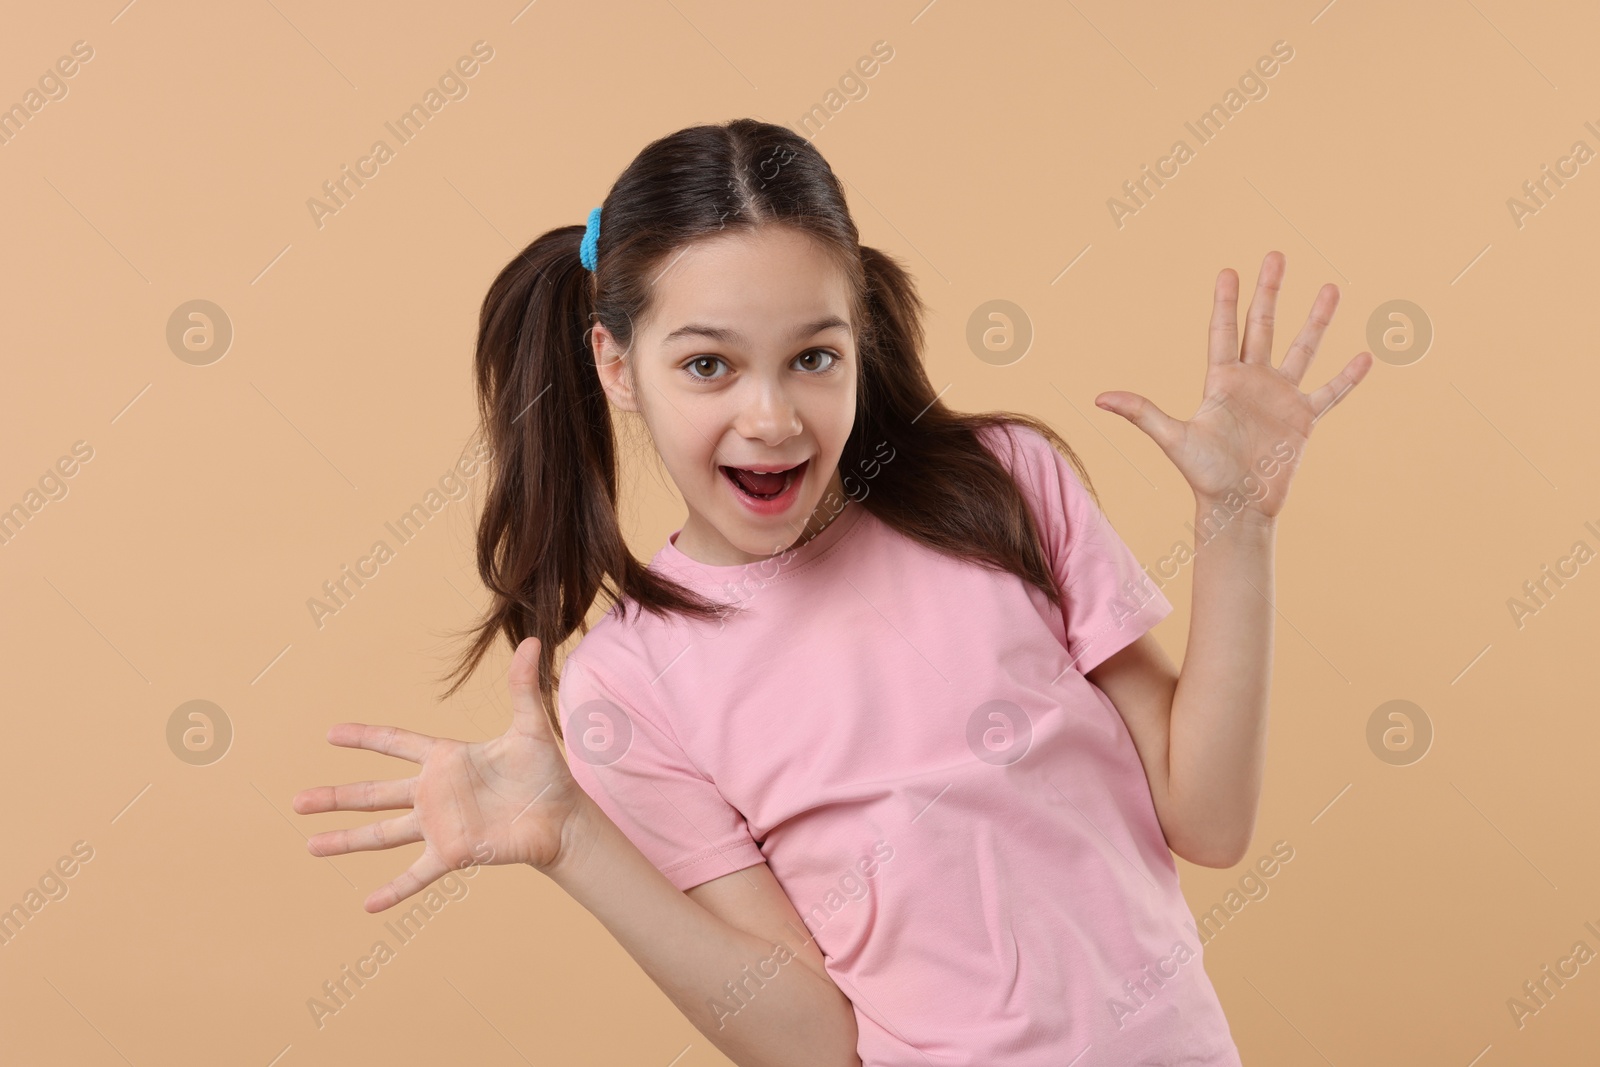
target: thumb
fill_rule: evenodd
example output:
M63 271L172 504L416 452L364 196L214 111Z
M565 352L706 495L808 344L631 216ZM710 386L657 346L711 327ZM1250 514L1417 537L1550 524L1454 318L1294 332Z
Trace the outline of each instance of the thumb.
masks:
M1141 395L1125 391L1110 391L1098 395L1095 400L1096 406L1122 416L1151 437L1163 451L1169 455L1180 445L1183 434L1183 424L1165 413L1154 403Z
M512 731L525 736L550 738L549 723L540 698L538 685L541 645L536 637L528 637L519 644L514 652L508 671L508 686L510 691L513 715Z

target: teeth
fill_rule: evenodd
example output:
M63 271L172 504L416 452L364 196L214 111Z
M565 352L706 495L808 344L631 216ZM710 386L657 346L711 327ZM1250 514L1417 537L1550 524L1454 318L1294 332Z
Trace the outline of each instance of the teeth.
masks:
M778 473L795 471L806 462L802 461L801 463L793 465L789 468L739 468L730 466L730 469L739 470L743 470L755 473Z
M791 487L795 479L798 466L784 471L785 476L782 486L777 492L767 496L749 493L736 477L729 476L729 480L733 482L737 489L754 499L769 500L780 496ZM739 469L756 471L752 468L729 468L730 470ZM759 473L774 473L772 472L763 472L755 471Z

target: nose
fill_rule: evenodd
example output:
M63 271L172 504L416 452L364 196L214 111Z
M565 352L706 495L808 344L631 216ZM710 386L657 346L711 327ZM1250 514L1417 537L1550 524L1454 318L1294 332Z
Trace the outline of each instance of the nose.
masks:
M745 399L734 427L744 438L760 441L770 447L776 447L803 429L797 408L780 381L753 379L751 383L751 395Z

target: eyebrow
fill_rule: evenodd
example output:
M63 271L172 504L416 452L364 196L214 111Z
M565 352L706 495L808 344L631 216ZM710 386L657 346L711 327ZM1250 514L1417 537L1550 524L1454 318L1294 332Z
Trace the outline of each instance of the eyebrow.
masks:
M697 323L689 323L672 331L662 339L662 346L682 338L694 336L706 338L723 344L739 344L744 342L744 336L737 331L722 327ZM850 329L849 323L835 315L828 315L798 326L793 333L793 340L797 341L830 329Z

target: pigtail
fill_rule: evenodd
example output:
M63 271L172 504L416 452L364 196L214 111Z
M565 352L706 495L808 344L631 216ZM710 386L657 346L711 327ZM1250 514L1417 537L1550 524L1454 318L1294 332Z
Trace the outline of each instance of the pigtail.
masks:
M628 597L654 611L674 609L704 615L714 606L675 592L635 559L625 541L617 514L618 457L611 415L589 345L593 276L579 261L583 226L557 227L538 238L503 268L488 290L480 310L475 369L480 418L492 450L485 504L476 534L477 570L493 601L474 630L471 645L450 676L456 679L444 695L457 691L501 634L515 647L529 635L540 639L539 687L541 701L556 737L563 736L554 695L560 681L554 665L559 647L575 632L587 632L586 615L599 595L612 605Z
M1015 574L1039 588L1053 605L1059 600L1050 565L1026 500L1002 462L980 441L979 430L1007 423L1030 425L1069 460L1092 497L1095 492L1080 458L1052 427L1031 415L1009 411L965 413L947 408L928 378L922 358L924 306L910 274L888 253L863 245L859 251L864 275L864 329L858 343L861 363L855 428L840 458L841 486L888 525L935 550Z

